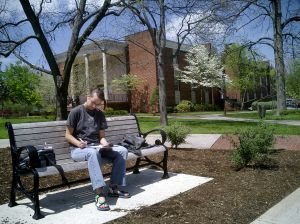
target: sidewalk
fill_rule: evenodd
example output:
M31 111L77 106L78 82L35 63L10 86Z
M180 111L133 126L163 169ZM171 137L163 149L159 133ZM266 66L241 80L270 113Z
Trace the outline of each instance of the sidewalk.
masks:
M169 179L161 179L162 172L154 169L143 169L139 175L128 173L126 177L127 183L126 189L133 195L130 199L118 198L112 198L108 197L107 201L110 206L111 210L106 212L100 212L96 209L91 184L82 185L68 189L45 193L40 196L41 213L45 215L44 219L36 220L32 219L33 211L31 202L28 198L16 202L20 205L11 208L6 204L0 205L0 223L13 224L18 223L29 224L58 224L62 223L81 224L99 224L108 222L126 215L137 210L159 203L167 199L204 184L213 179L206 177L189 175L181 173L169 173Z

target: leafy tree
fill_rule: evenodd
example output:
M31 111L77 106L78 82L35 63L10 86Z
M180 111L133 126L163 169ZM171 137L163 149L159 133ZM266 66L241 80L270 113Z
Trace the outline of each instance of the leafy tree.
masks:
M217 56L210 54L206 47L202 45L198 45L190 49L186 55L186 60L188 64L183 71L179 73L178 79L183 82L189 83L194 87L198 87L202 86L209 87L222 87L225 78L226 82L230 82L228 76L225 74L223 74L223 67L221 64L221 62Z
M40 80L39 87L37 90L39 93L41 97L42 108L46 111L51 113L55 112L56 107L55 88L55 86L52 77L46 74L42 74L40 77Z
M294 63L292 72L287 77L287 95L293 98L300 99L300 60L299 60Z
M131 109L132 96L132 91L134 91L141 82L137 77L136 75L130 74L123 74L121 77L116 79L112 80L112 85L117 88L116 89L127 92L128 98L128 99L130 107Z
M22 8L20 12L17 10L15 11L8 8L9 4L5 1L1 2L0 9L1 18L0 25L0 55L6 57L13 54L18 58L29 65L33 68L48 74L52 75L56 91L55 95L56 97L57 109L56 120L67 119L67 103L68 89L72 66L75 59L82 46L103 18L109 15L114 15L118 16L123 10L123 8L119 9L115 7L118 3L118 1L107 0L91 2L84 0L73 1L71 4L60 4L58 0L57 4L61 7L54 8L55 2L51 1L42 0L34 2L29 0L20 0L15 4L20 4ZM52 45L56 38L58 33L62 31L71 32L68 44L66 58L63 69L59 68L53 47ZM25 58L26 52L24 49L28 43L36 43L41 49L45 60L49 69L31 62ZM25 30L28 32L19 32ZM110 10L112 8L115 10Z
M23 104L40 106L41 102L41 97L38 91L37 91L40 81L39 77L30 70L27 66L23 66L19 64L14 65L12 63L7 69L7 70L1 73L1 81L3 85L6 90L6 97L0 100L2 104L9 99L11 102Z
M149 101L152 111L152 113L155 114L156 112L156 108L158 104L159 100L159 91L157 87L155 87L152 91L150 97L150 103Z
M227 75L223 73L223 67L221 64L221 60L215 55L208 51L204 45L197 45L190 49L186 55L186 60L188 65L186 66L182 72L177 72L177 79L183 82L188 83L194 88L202 86L212 88L217 87L223 89L225 84L226 83L230 83L230 79ZM212 93L213 95L213 90Z
M166 45L167 27L169 20L176 20L176 27L173 27L174 29L177 42L177 48L172 55L176 62L173 64L174 68L178 65L178 57L181 47L188 37L197 28L198 28L198 34L200 30L203 31L206 27L201 28L196 26L200 23L213 25L212 20L216 19L217 12L220 8L221 2L219 0L213 1L185 0L177 1L155 0L150 0L130 1L120 0L130 11L134 16L134 22L138 25L144 25L143 30L147 29L150 35L154 51L154 56L156 61L158 86L159 90L159 100L160 122L162 126L168 125L166 101L166 84L165 69L166 59L165 55L166 53L165 49ZM142 46L142 44L136 43Z
M236 89L240 91L242 95L241 100L241 106L242 110L246 99L247 92L252 91L257 87L259 78L270 73L266 67L266 63L258 58L254 60L253 55L258 55L254 52L251 52L242 46L237 44L232 44L231 46L226 48L225 54L223 58L224 65L227 73L229 74L232 79L232 84L231 88Z
M276 78L277 108L276 114L278 115L286 109L285 100L286 96L285 83L285 71L284 54L289 53L295 56L299 55L299 46L300 42L298 25L299 25L300 18L299 1L295 0L286 1L282 0L260 0L256 1L242 0L230 0L226 1L223 1L223 4L232 5L232 14L227 17L230 18L235 18L236 22L231 30L237 31L239 31L248 26L254 34L257 30L260 32L264 31L264 35L256 38L252 40L246 41L243 45L249 49L255 46L264 45L271 47L274 51Z

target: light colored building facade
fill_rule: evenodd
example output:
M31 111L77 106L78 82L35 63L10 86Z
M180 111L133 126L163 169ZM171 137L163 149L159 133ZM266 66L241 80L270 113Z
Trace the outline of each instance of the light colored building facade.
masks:
M72 68L69 89L69 96L74 100L80 98L81 103L84 99L90 88L101 87L104 89L105 97L109 102L127 102L127 96L125 93L115 90L111 85L112 80L119 77L124 74L126 74L128 70L127 63L127 45L123 43L109 40L103 40L95 42L83 46L79 52L76 58ZM66 56L66 52L56 55L56 58L60 68L63 69Z

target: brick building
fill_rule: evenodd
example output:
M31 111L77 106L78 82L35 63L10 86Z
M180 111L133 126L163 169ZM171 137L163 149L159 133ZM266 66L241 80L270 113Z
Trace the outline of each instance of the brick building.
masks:
M134 111L145 112L149 112L151 109L149 104L149 100L152 93L158 85L158 71L155 58L155 52L151 37L148 31L142 31L144 32L135 33L126 37L125 39L128 45L128 64L129 72L137 76L141 80L143 80L141 85L135 93L133 93L133 97L132 106ZM220 94L218 88L191 88L192 85L181 82L176 79L176 65L182 70L187 64L184 58L185 53L190 46L183 44L178 55L174 56L178 46L176 42L167 40L165 49L164 50L164 66L167 101L167 107L174 107L182 100L189 100L194 103L203 104L220 104ZM211 44L207 44L206 47L211 48Z
M115 102L127 102L127 94L116 90L110 85L112 80L124 74L135 74L141 82L136 91L132 92L132 112L154 112L149 103L151 95L158 85L158 73L154 48L150 35L148 31L143 31L125 37L125 43L116 41L104 40L83 46L78 55L72 69L70 89L70 95L73 99L77 96L85 96L87 89L97 86L103 87L105 91L105 96L108 100L108 104L111 105ZM203 104L221 104L219 89L205 88L205 87L194 89L188 84L183 83L176 80L176 70L174 69L177 65L182 70L187 63L183 58L190 45L182 45L179 55L175 59L174 55L177 48L177 43L172 41L167 40L164 52L164 65L166 89L167 101L167 107L174 107L182 100L189 100L194 103ZM55 56L62 70L66 52ZM210 43L206 47L211 48ZM158 111L158 106L155 107L156 111Z

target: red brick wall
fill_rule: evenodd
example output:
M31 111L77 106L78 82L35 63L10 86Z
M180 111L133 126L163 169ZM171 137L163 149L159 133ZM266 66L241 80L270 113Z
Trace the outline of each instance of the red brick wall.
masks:
M149 100L153 90L158 84L157 81L157 73L156 66L155 53L154 49L150 35L148 31L144 31L126 37L128 45L128 62L129 72L137 76L141 82L141 83L137 90L133 93L132 100L132 106L133 112L146 112L150 111Z

